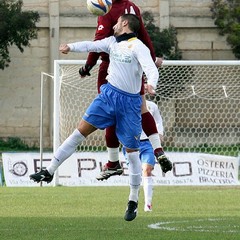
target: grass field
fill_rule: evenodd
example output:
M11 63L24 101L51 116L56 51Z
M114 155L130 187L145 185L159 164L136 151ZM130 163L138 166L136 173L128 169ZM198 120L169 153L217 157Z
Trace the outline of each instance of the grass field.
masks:
M173 187L159 186L154 188L153 212L147 213L143 212L143 193L141 190L138 215L136 219L131 222L126 222L123 218L126 206L129 191L128 187L59 187L25 188L14 188L0 187L0 240L16 239L20 240L35 239L45 239L70 240L74 239L93 240L108 240L113 239L120 240L141 240L145 239L168 240L221 240L240 240L240 187Z

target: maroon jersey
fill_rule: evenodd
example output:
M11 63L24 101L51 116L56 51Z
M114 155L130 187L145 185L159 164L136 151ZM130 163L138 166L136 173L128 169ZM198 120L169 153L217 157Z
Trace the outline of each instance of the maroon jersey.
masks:
M138 38L150 49L151 55L155 63L155 61L156 57L154 51L150 38L146 30L145 30L143 22L139 8L133 3L128 0L115 0L110 11L110 12L103 16L99 16L98 18L98 22L97 29L95 33L95 39L93 40L100 40L107 37L112 36L114 32L113 30L113 26L117 23L118 18L122 15L126 13L136 14L139 17L140 21L140 28L138 32ZM91 66L95 65L99 57L100 56L101 56L101 60L104 61L109 62L109 59L108 54L104 53L96 53L90 52L87 59L87 64Z

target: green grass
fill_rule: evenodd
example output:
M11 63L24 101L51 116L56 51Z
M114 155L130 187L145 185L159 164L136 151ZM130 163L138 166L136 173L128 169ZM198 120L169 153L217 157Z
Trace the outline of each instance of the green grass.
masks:
M140 195L139 210L137 218L131 222L126 222L123 218L126 206L129 191L129 187L56 187L28 188L10 188L4 187L0 188L0 239L24 239L45 239L70 240L74 239L93 240L123 239L124 240L162 239L167 240L217 240L221 239L240 240L240 187L173 187L159 186L154 188L153 212L147 214L143 210L143 191ZM157 224L158 229L148 228L150 224L160 223L161 221L162 225Z

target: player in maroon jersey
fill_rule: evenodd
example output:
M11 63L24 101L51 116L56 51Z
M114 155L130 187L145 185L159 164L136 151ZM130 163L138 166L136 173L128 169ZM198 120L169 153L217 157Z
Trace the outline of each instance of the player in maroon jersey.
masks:
M144 26L143 21L141 17L140 9L132 2L128 0L113 0L112 8L111 8L110 12L103 16L98 16L98 23L97 28L95 34L95 40L100 40L107 37L113 35L113 27L117 22L118 19L122 14L127 13L135 14L139 17L140 21L140 29L138 33L138 37L149 49L152 57L157 67L161 66L162 59L156 57L152 43L148 34ZM165 155L162 148L160 139L157 130L155 122L152 116L149 112L146 105L146 101L144 95L144 85L143 83L141 93L143 101L142 108L142 126L144 131L148 137L153 147L155 155L164 173L172 169L172 164ZM116 175L120 175L124 172L119 162L119 142L117 137L115 133L115 125L106 129L106 134L105 136L108 150L109 158L108 163L104 164L103 170L97 178L98 180L102 180L107 179L111 176ZM99 67L97 87L99 93L101 85L107 83L106 79L109 62L109 58L108 54L104 53L95 53L91 52L93 53L89 53L87 60L86 65L79 70L81 77L90 76L90 71L100 57L102 61Z

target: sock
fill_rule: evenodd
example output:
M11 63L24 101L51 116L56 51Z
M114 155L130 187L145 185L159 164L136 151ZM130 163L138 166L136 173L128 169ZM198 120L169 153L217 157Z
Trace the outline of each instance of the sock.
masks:
M108 152L108 156L109 162L108 160L107 166L110 168L114 168L118 163L119 165L119 148L110 148L108 146L107 150Z
M162 147L154 149L154 155L157 157L165 154Z
M152 203L153 189L153 180L151 176L147 176L149 177L143 177L143 185L144 195L145 205L150 205Z
M138 201L139 193L141 181L141 173L142 171L141 162L139 158L139 153L138 151L136 152L126 153L129 163L129 170L130 188L129 201L139 202Z
M69 157L74 153L77 147L85 138L79 131L77 128L62 144L56 151L54 154L54 156L50 163L50 164L47 168L48 172L52 175L53 175L57 168Z
M152 146L154 150L157 149L161 148L162 149L160 138L158 132L157 134L153 134L149 136L148 135L149 141L150 141Z

